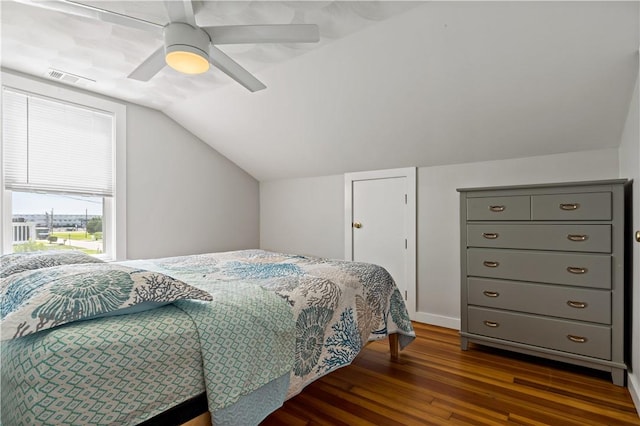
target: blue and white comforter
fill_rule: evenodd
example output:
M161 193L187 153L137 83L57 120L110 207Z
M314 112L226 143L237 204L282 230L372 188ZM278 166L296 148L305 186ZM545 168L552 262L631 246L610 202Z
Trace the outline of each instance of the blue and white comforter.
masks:
M415 336L403 299L392 278L384 268L371 264L276 253L262 250L246 250L232 252L195 255L151 260L125 262L125 264L165 273L195 286L207 290L206 282L210 280L227 283L251 283L272 291L287 300L293 312L296 325L294 364L291 374L288 396L293 396L314 380L351 362L368 341L382 339L392 333L398 333L401 349L411 342Z
M53 423L134 424L169 408L172 397L176 404L206 389L215 424L226 424L215 412L220 412L233 419L233 408L241 404L255 390L283 372L289 375L287 398L299 393L308 383L351 362L368 341L382 339L391 333L398 333L401 349L415 338L402 297L387 271L376 265L281 254L258 250L242 251L120 262L125 265L164 273L213 294L214 302L186 301L140 313L73 323L15 340L3 347L2 395L3 419L19 424L30 424L39 419L50 419ZM222 300L225 311L242 310L245 318L239 324L229 324L210 315ZM273 408L258 408L251 418L262 419ZM189 363L179 360L188 354ZM243 307L243 299L252 301ZM269 330L269 338L260 330Z

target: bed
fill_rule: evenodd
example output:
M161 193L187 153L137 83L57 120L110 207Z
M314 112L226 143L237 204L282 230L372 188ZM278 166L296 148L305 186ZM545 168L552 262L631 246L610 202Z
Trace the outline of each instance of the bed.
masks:
M415 337L403 299L387 271L376 265L254 250L245 250L156 259L96 264L80 255L67 263L47 260L34 269L14 269L2 278L2 372L1 407L3 424L103 424L178 423L207 409L215 425L255 425L314 380L350 363L368 341L392 337L392 350L407 346ZM42 304L37 313L30 307L28 320L14 314L29 305L22 289L30 288L29 298L46 292L40 288L67 280L77 293L77 278L90 281L105 269L134 277L137 303L131 303L132 297L105 314L90 303L74 309L65 304L66 317L55 324L43 312L62 306L59 298ZM158 286L168 289L158 298ZM107 289L97 292L104 300Z

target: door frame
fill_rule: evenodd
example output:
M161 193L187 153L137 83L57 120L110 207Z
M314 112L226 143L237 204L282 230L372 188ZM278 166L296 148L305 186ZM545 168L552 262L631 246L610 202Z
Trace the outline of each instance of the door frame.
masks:
M406 300L407 309L411 320L416 316L416 288L417 282L416 278L417 214L416 167L347 173L344 175L345 189L344 233L345 237L345 248L344 252L345 260L353 261L353 240L352 236L353 210L353 181L395 178L405 177L406 181L407 207L405 211L405 216L407 247L404 264L407 289Z

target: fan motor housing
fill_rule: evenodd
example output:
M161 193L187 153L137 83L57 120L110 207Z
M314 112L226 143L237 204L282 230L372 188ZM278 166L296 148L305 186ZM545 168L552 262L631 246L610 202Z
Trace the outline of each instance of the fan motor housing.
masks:
M173 67L168 58L172 53L179 52L186 52L197 55L203 58L208 64L209 60L208 50L210 41L208 34L203 30L199 28L195 28L188 24L175 22L168 24L164 29L165 55L168 64ZM180 71L189 73L188 71L180 70Z

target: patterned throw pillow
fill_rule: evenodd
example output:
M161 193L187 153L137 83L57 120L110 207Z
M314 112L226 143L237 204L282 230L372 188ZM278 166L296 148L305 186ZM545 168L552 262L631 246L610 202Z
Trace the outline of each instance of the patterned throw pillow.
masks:
M210 294L164 274L108 263L84 263L86 264L63 265L17 273L3 279L0 303L0 322L1 340L13 339L75 321L107 316L127 314L155 308L182 299L213 300Z
M50 251L41 251L18 253L14 253L0 256L0 278L4 278L14 274L28 270L32 270L61 265L88 263L104 263L103 261L95 257L89 255L81 251L71 250L54 250Z

